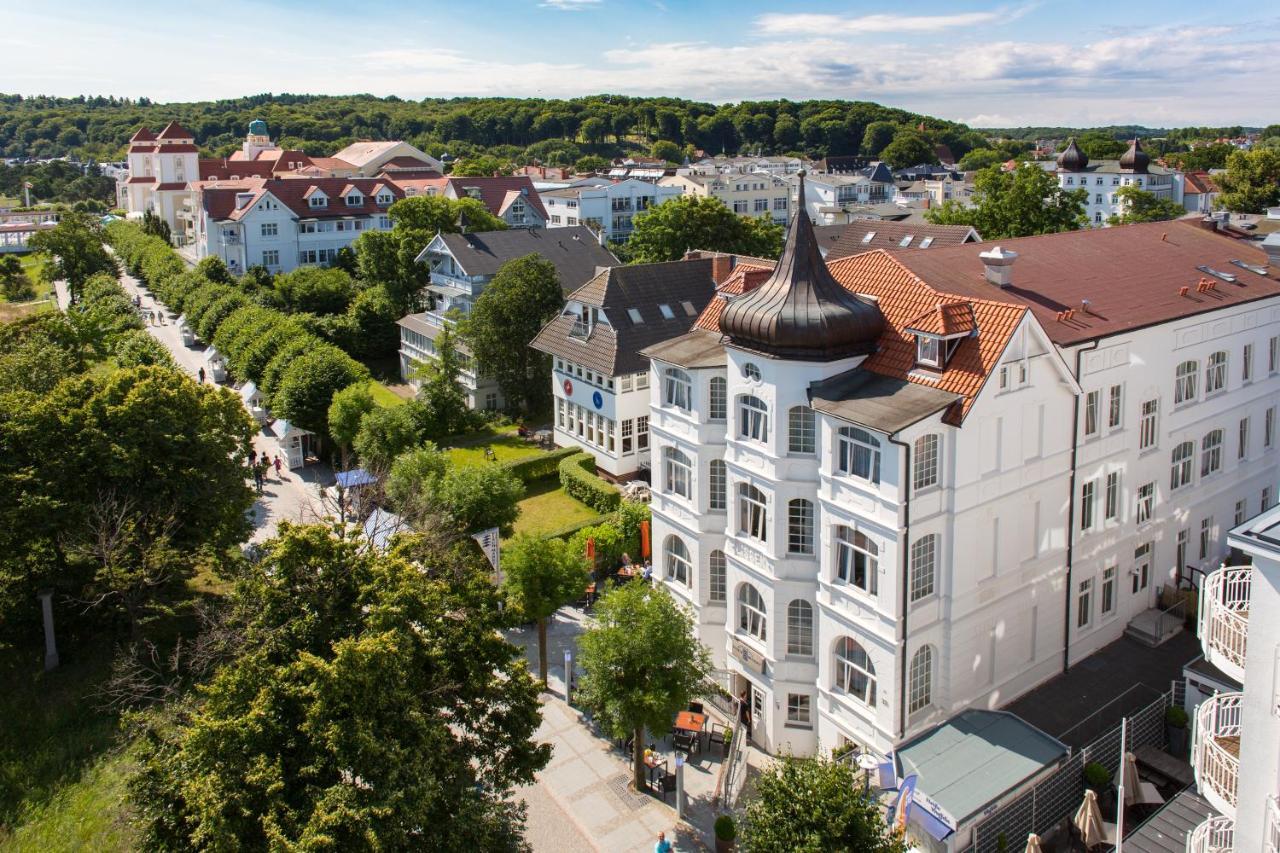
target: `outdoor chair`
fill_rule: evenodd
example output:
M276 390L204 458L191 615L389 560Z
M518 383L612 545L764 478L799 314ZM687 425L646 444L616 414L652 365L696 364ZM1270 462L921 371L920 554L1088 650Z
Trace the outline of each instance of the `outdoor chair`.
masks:
M721 755L723 757L727 750L725 734L725 729L717 724L712 723L710 732L708 734L708 745L719 744Z
M704 713L704 705L699 702L690 702L688 706L688 710L695 713L702 714Z
M668 794L676 791L677 787L675 774L668 773L663 775L659 781L659 788L663 802L665 803Z
M692 734L685 732L676 732L673 738L674 748L678 751L682 751L687 754L691 751L694 738Z

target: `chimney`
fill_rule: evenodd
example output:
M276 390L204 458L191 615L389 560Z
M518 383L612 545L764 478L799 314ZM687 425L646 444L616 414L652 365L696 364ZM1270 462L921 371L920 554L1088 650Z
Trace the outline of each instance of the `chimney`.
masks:
M735 258L731 255L718 253L711 256L712 266L712 278L717 286L724 283L733 271Z
M997 244L993 249L978 254L984 265L984 275L987 281L1000 287L1008 287L1012 285L1012 266L1018 255L1014 252L1006 250Z
M1209 231L1216 231L1218 228L1218 222L1213 216L1206 216L1200 220L1198 224L1202 228Z

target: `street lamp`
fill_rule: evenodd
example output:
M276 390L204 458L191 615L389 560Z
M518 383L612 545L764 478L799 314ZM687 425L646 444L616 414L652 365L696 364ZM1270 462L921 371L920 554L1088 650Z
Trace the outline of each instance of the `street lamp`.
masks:
M877 769L879 765L879 759L871 753L864 751L858 756L857 763L858 767L864 772L864 797L869 797L869 790L871 773Z

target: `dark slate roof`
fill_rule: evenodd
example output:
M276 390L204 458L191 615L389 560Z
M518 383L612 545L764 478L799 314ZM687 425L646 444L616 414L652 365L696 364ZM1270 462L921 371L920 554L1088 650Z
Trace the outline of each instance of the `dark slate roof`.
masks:
M620 262L607 248L600 246L594 233L584 225L551 229L512 229L477 233L441 235L449 250L461 268L470 276L493 276L505 262L537 253L554 264L560 276L562 288L567 295L595 276L599 267L614 267ZM424 255L419 253L418 260L425 261Z
M618 376L647 369L648 359L640 352L652 345L686 334L715 293L711 259L699 259L650 264L616 266L602 272L570 295L569 300L600 308L609 324L597 324L588 337L571 336L577 317L567 312L549 322L530 343L534 348L581 364L607 376ZM641 322L633 323L628 309L639 311ZM660 305L668 306L673 316L669 319L663 316Z
M689 369L723 367L727 365L727 356L719 334L703 329L696 328L679 337L648 347L641 351L641 355Z
M809 385L810 406L816 410L886 434L893 434L951 405L962 396L924 385L858 368Z
M980 241L977 232L969 225L942 225L922 223L869 220L863 219L839 227L844 230L826 256L830 261L878 248L894 249L905 248L913 249L932 248ZM901 246L903 239L910 237L910 244ZM932 238L927 246L923 245L926 238Z
M1067 146L1057 159L1057 165L1064 170L1073 172L1085 170L1089 163L1089 159L1078 146L1073 136L1068 142Z
M885 325L884 317L873 301L862 298L840 285L826 268L805 205L804 171L799 173L798 199L782 255L769 279L755 289L729 302L720 316L720 327L734 345L769 356L805 360L827 360L872 352Z
M1142 149L1139 139L1135 137L1127 151L1119 159L1119 165L1122 170L1131 171L1137 174L1147 174L1151 157Z
M1124 849L1130 853L1185 853L1187 837L1194 828L1216 812L1202 797L1189 788L1177 794L1135 831L1124 839Z

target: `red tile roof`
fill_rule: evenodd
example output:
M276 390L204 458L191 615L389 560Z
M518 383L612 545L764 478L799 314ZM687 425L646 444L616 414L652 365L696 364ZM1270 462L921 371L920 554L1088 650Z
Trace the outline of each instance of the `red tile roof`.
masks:
M1012 266L1012 287L1001 288L986 281L979 252L989 246L972 244L919 251L893 251L896 260L920 279L941 290L966 298L987 298L1023 305L1033 311L1052 340L1065 346L1257 300L1280 295L1280 270L1271 267L1265 276L1234 266L1232 259L1265 268L1268 256L1254 244L1203 228L1197 220L1183 219L1003 240L1001 246L1019 254ZM1234 284L1218 280L1213 291L1199 292L1196 285L1207 275L1198 266L1207 266L1236 277Z
M154 143L138 142L140 143L131 144L128 150L128 153L149 153L153 152L156 146Z
M177 191L186 190L189 185L185 182L166 182L158 184L155 188L158 191Z
M152 141L156 139L155 134L148 128L142 125L130 138L130 142Z
M474 177L446 178L446 184L451 187L454 197L459 199L468 197L467 187L478 188L481 200L489 211L496 216L501 216L504 202L509 191L525 191L529 204L544 222L548 220L548 214L530 177L526 175L513 176ZM395 177L393 173L384 177L394 181Z
M198 153L199 149L197 145L184 143L162 143L155 149L157 153Z
M391 158L379 168L384 171L431 169L431 164L425 161L420 160L415 157L403 155Z
M284 179L262 180L250 189L232 187L224 188L206 188L203 193L205 208L213 220L225 219L238 220L264 196L269 194L300 218L337 218L375 215L387 212L388 206L378 205L371 191L378 181L371 178L352 178ZM357 206L349 206L341 196L343 189L351 186L358 188L363 195L363 203ZM311 208L307 199L319 191L330 197L328 205L322 208ZM240 207L235 206L235 197L238 192L253 192L252 200ZM398 189L390 187L394 200L404 197Z
M1211 176L1207 172L1199 171L1197 172L1187 172L1185 175L1185 188L1184 192L1188 193L1199 194L1214 193L1219 191Z
M259 177L266 178L272 176L274 164L269 162L258 162L245 160L237 161L220 158L201 158L199 162L200 180L229 180L233 175L237 179L249 177Z
M969 302L957 301L940 301L936 306L908 323L907 330L914 332L921 332L946 337L964 334L974 331L977 327L972 307Z
M128 178L126 183L132 184L155 183L157 179L153 176L132 176Z
M194 139L194 134L187 130L176 121L172 121L155 137L161 140L170 139Z

